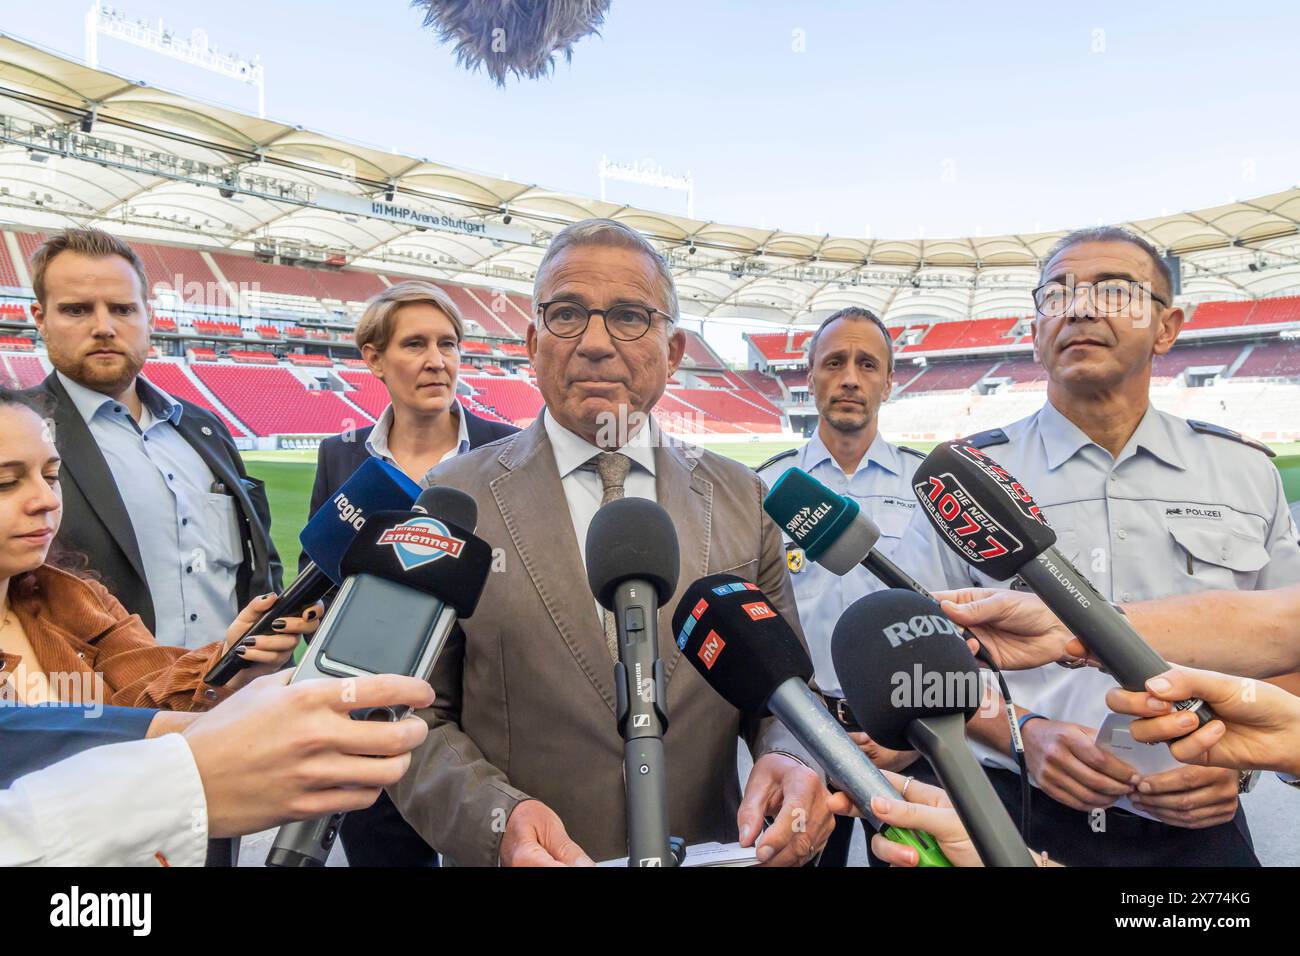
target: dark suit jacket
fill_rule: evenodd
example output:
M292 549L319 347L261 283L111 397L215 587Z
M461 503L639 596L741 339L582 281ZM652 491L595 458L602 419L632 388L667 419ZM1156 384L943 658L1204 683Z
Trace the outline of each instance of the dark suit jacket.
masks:
M156 631L155 612L133 527L113 476L88 427L57 376L53 373L31 393L52 405L56 444L63 461L61 472L63 512L58 541L67 548L87 556L91 569L130 613L138 613L149 632ZM244 556L237 578L237 602L242 608L255 596L282 589L282 566L270 536L271 514L262 481L249 477L231 434L217 416L191 403L176 398L184 408L177 429L234 497L240 517L240 535Z
M8 788L18 777L44 768L93 747L144 738L157 711L152 709L108 706L98 710L85 704L55 706L0 706L0 752L6 756L0 763L0 788Z
M308 515L313 515L320 507L369 456L365 446L374 426L348 434L332 436L323 440L319 447L316 476L312 491ZM470 448L476 448L518 431L515 426L486 420L474 415L461 406L461 413L465 415ZM310 560L304 555L300 555L299 564L300 572Z

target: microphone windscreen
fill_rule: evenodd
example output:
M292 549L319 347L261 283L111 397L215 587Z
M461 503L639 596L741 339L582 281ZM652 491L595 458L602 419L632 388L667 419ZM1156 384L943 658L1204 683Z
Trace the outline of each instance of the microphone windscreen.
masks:
M647 499L633 497L615 500L599 509L591 521L586 540L586 568L590 589L602 607L613 611L614 592L621 583L630 579L646 580L656 589L658 606L662 607L675 592L679 573L678 541L672 519L660 505Z
M370 516L347 550L341 562L341 569L344 576L364 574L385 578L432 595L454 608L461 619L473 615L491 569L492 551L490 546L467 529L442 520L434 515L405 510L380 512Z
M1017 480L980 449L960 441L940 443L921 464L911 482L922 509L941 539L972 566L996 580L1006 580L1057 540L1030 493Z
M805 553L807 560L818 561L822 555L852 523L861 509L855 499L837 494L800 468L790 468L782 474L770 489L763 502L764 509L773 520Z
M813 675L813 665L804 646L764 593L756 585L730 574L714 574L698 580L689 587L675 610L672 625L678 648L701 676L731 705L746 715L767 716L767 700L776 688L793 676L807 683Z
M372 456L366 459L331 497L325 501L307 523L300 535L303 551L336 585L342 582L341 559L369 516L379 511L409 509L421 488L398 469Z
M456 526L472 531L476 529L477 521L477 504L474 498L466 492L452 487L435 485L423 491L415 503L412 510L433 516Z
M912 749L905 732L909 724L918 718L962 712L968 719L979 707L982 689L978 665L953 624L945 617L937 604L909 590L889 589L867 595L848 606L836 624L832 638L832 660L848 706L861 727L873 740L890 749Z

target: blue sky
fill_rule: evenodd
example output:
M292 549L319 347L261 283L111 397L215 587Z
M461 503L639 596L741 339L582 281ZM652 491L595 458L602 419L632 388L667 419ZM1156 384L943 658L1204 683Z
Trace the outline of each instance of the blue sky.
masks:
M1300 133L1294 120L1300 95L1293 43L1300 30L1300 6L1293 2L1037 4L915 0L828 2L615 0L602 37L585 39L551 79L497 89L485 75L464 73L403 0L370 0L366 3L123 0L129 15L164 19L182 34L201 25L222 48L260 54L267 69L267 114L354 140L593 196L598 190L596 167L602 154L624 161L652 158L671 171L694 173L699 218L848 235L927 237L1056 228L1154 215L1287 188L1300 180ZM114 41L101 41L101 66L168 87L253 111L254 91ZM0 23L7 32L80 57L85 0L0 1ZM612 183L613 198L684 213L682 195Z

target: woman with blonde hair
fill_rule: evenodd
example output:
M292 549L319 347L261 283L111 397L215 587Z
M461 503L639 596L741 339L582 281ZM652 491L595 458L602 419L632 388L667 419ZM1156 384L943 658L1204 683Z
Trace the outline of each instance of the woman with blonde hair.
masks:
M442 289L428 281L413 280L395 284L370 300L356 328L356 343L372 374L384 383L391 401L374 426L328 438L321 442L309 513L314 514L370 455L394 465L422 486L429 487L431 472L444 460L517 431L514 426L492 422L471 414L455 397L464 324L456 305ZM339 834L351 866L436 866L437 855L402 818L385 793L371 808L347 815Z

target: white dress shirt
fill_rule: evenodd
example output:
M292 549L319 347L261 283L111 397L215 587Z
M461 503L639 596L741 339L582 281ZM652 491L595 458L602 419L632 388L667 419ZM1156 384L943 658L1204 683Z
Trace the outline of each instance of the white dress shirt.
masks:
M203 784L188 743L182 735L173 732L156 738L118 743L93 748L15 780L8 789L0 790L0 866L159 866L204 866L208 846L207 808Z
M553 451L557 469L566 498L580 554L585 567L585 548L588 529L601 504L603 493L601 479L595 471L580 467L608 449L601 449L557 423L548 411L543 410L544 426ZM660 434L654 419L650 417L627 444L617 450L633 461L623 488L625 496L657 501L654 453L655 437ZM603 626L603 610L597 601L594 606Z
M393 406L389 404L374 425L365 443L365 449L372 457L376 457L400 469L392 455L388 440L394 417ZM447 451L433 468L430 468L419 482L420 486L426 489L432 486L433 482L430 477L437 465L447 461L469 450L470 446L466 417L463 413L459 401L454 400L449 410L458 420L458 437L456 445Z

